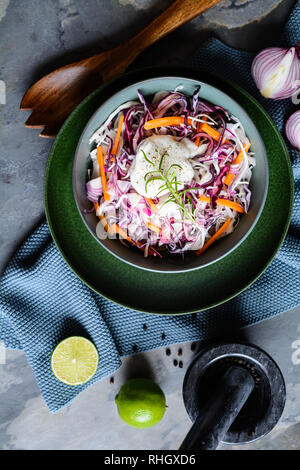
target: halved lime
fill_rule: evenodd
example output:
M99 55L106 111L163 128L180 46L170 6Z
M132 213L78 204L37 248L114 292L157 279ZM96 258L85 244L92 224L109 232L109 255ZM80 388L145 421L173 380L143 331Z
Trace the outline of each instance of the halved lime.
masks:
M65 339L56 346L51 357L51 369L57 379L69 385L80 385L85 383L93 377L98 367L98 353L93 343L84 337L77 336L73 336Z

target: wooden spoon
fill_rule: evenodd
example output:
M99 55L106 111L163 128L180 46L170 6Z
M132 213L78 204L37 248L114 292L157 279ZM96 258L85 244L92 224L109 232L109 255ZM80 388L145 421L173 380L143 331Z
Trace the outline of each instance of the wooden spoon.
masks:
M22 99L20 107L23 110L34 110L25 123L28 128L43 128L40 137L55 137L66 118L84 98L103 83L123 73L126 69L142 51L177 28L218 3L221 0L176 0L170 7L139 33L125 43L115 48L60 68L47 75L31 86Z

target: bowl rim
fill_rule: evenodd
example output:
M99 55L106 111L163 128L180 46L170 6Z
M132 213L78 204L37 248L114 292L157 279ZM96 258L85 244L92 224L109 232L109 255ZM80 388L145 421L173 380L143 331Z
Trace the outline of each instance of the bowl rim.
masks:
M72 164L72 188L74 200L82 221L89 232L105 250L124 263L128 264L136 268L151 272L171 274L177 274L195 271L206 267L219 261L231 253L243 243L252 231L257 223L263 211L267 197L269 185L269 171L268 156L263 139L254 122L245 109L233 98L227 93L206 81L199 80L195 78L173 73L175 74L165 74L132 82L128 85L120 88L103 101L87 121L82 131L77 144ZM244 235L228 250L224 253L212 260L208 261L201 265L188 268L181 269L174 266L174 269L159 269L152 266L142 266L136 263L130 261L117 254L111 249L103 243L89 226L85 220L84 216L78 202L75 189L75 164L79 150L83 140L86 130L104 105L118 95L135 86L149 82L158 81L162 79L173 79L184 80L190 82L197 82L215 90L222 95L224 95L232 101L241 109L245 116L253 125L260 138L261 144L263 151L263 159L266 183L261 204L251 225Z

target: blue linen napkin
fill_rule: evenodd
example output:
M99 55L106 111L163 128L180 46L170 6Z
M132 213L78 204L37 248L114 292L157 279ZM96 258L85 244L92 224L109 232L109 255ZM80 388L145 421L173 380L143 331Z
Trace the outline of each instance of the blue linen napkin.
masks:
M295 202L291 225L285 242L267 271L247 290L232 300L220 306L192 315L163 317L145 314L121 307L93 292L76 277L60 255L52 240L47 224L43 223L25 242L10 262L0 282L0 338L7 348L23 349L33 370L42 394L50 410L55 412L71 403L79 393L106 376L114 373L121 365L120 357L176 343L203 339L215 336L227 330L247 326L276 315L300 304L300 158L296 151L289 147L295 179ZM256 97L269 113L281 132L286 119L294 110L289 99L278 102L262 98L256 89L249 71L254 54L233 49L212 38L201 46L194 59L194 65L225 77L232 78ZM71 387L59 382L52 374L49 364L52 350L60 340L71 335L82 335L90 338L98 349L100 360L97 373L90 382L81 386ZM296 44L300 17L300 4L299 0L287 24L283 39L283 46ZM148 329L142 328L145 323Z

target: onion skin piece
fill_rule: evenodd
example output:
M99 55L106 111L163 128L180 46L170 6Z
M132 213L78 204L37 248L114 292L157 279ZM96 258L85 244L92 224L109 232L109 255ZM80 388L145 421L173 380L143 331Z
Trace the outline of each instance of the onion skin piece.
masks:
M271 98L277 100L286 99L292 97L300 89L300 61L298 55L298 49L294 47L287 49L277 47L273 47L262 50L255 58L252 63L251 72L254 82L264 98Z
M285 128L286 135L288 139L292 146L296 148L299 152L300 150L300 111L296 111L295 113L290 116L286 123Z

